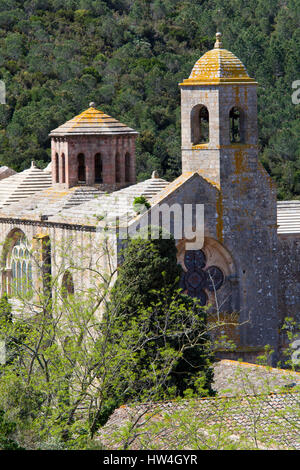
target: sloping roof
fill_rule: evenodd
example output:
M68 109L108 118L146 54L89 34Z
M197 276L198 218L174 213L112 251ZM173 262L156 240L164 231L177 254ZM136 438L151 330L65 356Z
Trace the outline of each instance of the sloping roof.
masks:
M277 368L273 368L255 364L231 360L222 360L214 364L214 377L213 388L218 394L225 395L232 395L243 392L246 394L258 394L267 393L285 390L292 390L296 386L300 386L300 373L295 371Z
M217 189L219 189L219 187L218 183L214 182L215 181L210 180L203 175L201 170L194 172L187 172L183 173L178 177L163 188L161 192L154 196L151 202L153 204L159 203L168 196L174 192L190 179L198 175L205 181L210 185L211 185Z
M50 187L52 183L52 177L51 173L41 170L35 166L33 161L30 168L20 173L17 173L0 181L0 208L1 208L20 201L33 195L38 192Z
M250 78L244 65L232 52L222 48L222 44L220 40L221 34L217 33L217 40L213 49L205 53L195 64L189 78L183 81L182 85L220 84L227 83L239 83L256 84L254 79Z
M85 186L79 186L68 189L60 189L49 187L47 189L38 192L31 197L14 204L2 208L0 215L5 217L26 218L32 220L38 220L42 217L47 221L49 217L53 217L60 212L65 209L85 203L90 200L103 195L105 193L93 187Z
M91 103L89 108L57 128L51 131L50 136L82 135L116 135L129 134L138 135L138 132L128 127L110 116L105 114L101 111L96 109L94 103Z
M294 200L290 201L277 201L277 218L278 230L278 234L295 234L300 233L300 201Z
M170 184L164 179L153 177L142 182L114 192L109 194L105 194L98 198L94 198L87 202L76 207L66 208L62 210L58 217L55 217L56 220L66 222L68 219L78 223L88 220L90 224L94 219L94 223L98 223L99 218L105 217L105 224L112 218L126 216L126 220L135 217L137 214L134 209L133 204L135 197L143 196L151 203L152 199Z
M154 449L163 450L232 449L285 449L300 450L299 433L298 429L299 421L299 393L286 393L236 397L199 398L192 400L183 400L170 402L145 404L121 407L114 412L104 427L99 430L97 437L105 448L111 450L123 449L126 442L128 450L147 450Z
M222 393L213 398L197 398L190 400L169 401L158 403L147 403L122 406L113 413L104 427L99 430L98 438L107 449L121 449L128 437L129 423L133 424L132 440L128 440L130 450L153 449L167 450L186 449L213 448L221 443L229 448L233 445L237 448L284 449L300 449L299 433L298 429L300 413L299 374L294 372L230 360L223 360L214 365L215 376L214 389ZM298 386L284 391L284 386L292 381L298 380ZM121 435L126 426L127 432Z
M16 171L6 166L1 166L0 169L0 180L4 179L13 175L16 174Z

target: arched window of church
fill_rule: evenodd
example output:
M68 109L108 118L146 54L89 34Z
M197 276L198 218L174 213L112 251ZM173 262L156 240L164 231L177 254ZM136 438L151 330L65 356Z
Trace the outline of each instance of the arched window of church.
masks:
M100 153L97 153L95 156L95 183L102 183L103 181L103 170L102 161L102 157Z
M115 163L116 167L115 171L116 171L115 175L116 179L116 182L119 183L121 182L122 173L121 168L121 158L119 153L117 153L116 156Z
M29 244L25 236L20 231L12 240L11 250L7 256L6 272L11 275L7 277L6 290L8 295L17 296L22 296L31 293L32 289L32 263Z
M131 161L130 154L127 152L125 156L125 180L126 182L130 182L130 165Z
M195 106L192 110L191 115L191 140L193 145L203 144L209 142L209 113L207 107L199 104Z
M59 183L59 157L57 153L56 152L55 159L55 177L56 183Z
M241 112L239 108L236 107L232 107L229 114L230 130L230 142L233 143L238 143L242 142L242 132L241 123L242 125L241 118Z
M44 235L40 240L41 240L41 244L40 248L41 250L42 268L42 279L43 283L44 295L48 297L51 297L52 293L51 284L52 262L51 257L51 243L50 239L48 235Z
M68 270L64 273L62 281L62 297L65 298L66 298L71 295L74 295L74 286L73 279L71 274Z
M85 183L86 181L86 174L85 159L85 155L81 153L80 153L77 158L78 160L78 182Z
M65 183L66 168L65 167L65 155L63 152L61 159L62 157L62 181L60 182Z

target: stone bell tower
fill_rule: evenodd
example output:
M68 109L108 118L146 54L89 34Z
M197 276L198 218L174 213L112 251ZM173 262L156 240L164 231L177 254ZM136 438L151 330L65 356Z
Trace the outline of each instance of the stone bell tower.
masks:
M234 303L238 308L240 327L240 348L246 353L239 356L248 358L252 350L254 356L261 353L265 345L270 344L276 351L278 340L277 292L277 254L276 187L258 160L257 100L257 82L250 78L244 65L234 54L222 47L221 34L217 33L214 49L207 52L196 62L189 78L181 82L182 156L182 173L196 172L217 189L217 201L209 201L210 205L215 204L215 215L208 220L208 209L204 208L206 229L207 236L216 240L232 257L235 267L236 276L229 281L235 284L234 290L236 298Z
M257 94L256 90L257 84L254 79L250 78L245 67L240 60L229 51L222 49L221 34L217 33L214 49L203 55L196 63L189 78L181 83L182 161L182 173L201 169L202 174L219 184L222 172L221 163L223 156L243 148L256 159L257 153Z
M113 191L136 183L135 152L135 141L138 133L115 119L96 109L95 103L90 103L90 107L85 111L51 132L52 176L52 185L61 189L65 189L80 185L94 186L107 191Z

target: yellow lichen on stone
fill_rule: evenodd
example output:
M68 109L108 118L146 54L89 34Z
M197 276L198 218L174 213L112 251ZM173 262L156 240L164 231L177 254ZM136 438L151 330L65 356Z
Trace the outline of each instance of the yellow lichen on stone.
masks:
M240 175L242 173L247 171L247 165L245 164L243 152L240 149L239 151L235 151L234 155L235 167L235 173L236 175Z
M195 64L189 78L183 81L180 85L185 86L199 84L199 85L216 84L230 84L239 83L256 84L254 79L250 78L244 65L233 53L221 47L221 42L217 40L214 48L203 55Z

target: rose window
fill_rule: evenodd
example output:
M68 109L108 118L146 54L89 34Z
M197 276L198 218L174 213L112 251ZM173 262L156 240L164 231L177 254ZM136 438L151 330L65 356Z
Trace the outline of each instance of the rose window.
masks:
M181 288L191 296L199 299L202 306L206 305L208 298L205 290L212 292L219 290L224 281L224 276L222 270L215 266L209 266L206 270L205 267L207 262L205 254L202 250L193 250L185 252L184 263L187 271L182 273L181 284Z

